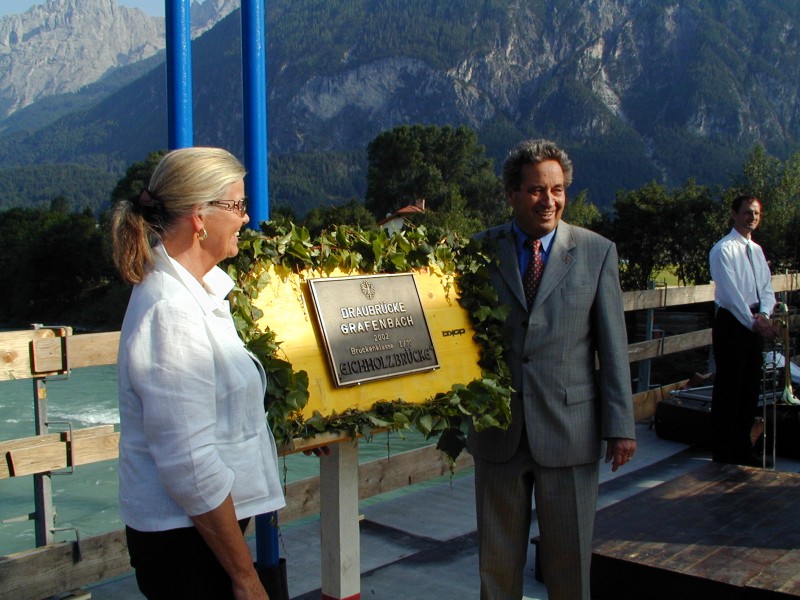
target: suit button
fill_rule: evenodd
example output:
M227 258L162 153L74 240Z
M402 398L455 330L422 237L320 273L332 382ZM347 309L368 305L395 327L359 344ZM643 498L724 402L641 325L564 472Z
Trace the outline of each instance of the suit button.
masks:
M522 358L522 363L525 364L529 363L530 362L530 358L526 356Z

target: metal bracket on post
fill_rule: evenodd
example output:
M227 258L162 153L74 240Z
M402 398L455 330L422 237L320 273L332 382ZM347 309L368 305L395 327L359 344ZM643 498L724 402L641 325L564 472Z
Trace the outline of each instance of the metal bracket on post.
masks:
M80 542L80 534L78 529L73 527L63 527L61 528L52 528L51 531L52 533L65 531L73 531L75 535L76 539L73 545L73 562L76 563L82 561L82 554Z

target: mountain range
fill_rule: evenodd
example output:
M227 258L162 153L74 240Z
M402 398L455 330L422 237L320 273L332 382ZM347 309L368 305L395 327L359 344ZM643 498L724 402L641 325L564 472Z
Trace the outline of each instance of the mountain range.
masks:
M364 196L367 146L379 133L400 124L466 125L473 128L498 166L508 148L524 137L551 136L567 148L575 161L574 191L588 189L590 200L602 208L609 207L617 190L637 188L652 180L676 187L691 178L710 186L728 184L756 143L782 158L800 149L800 36L800 3L792 0L463 0L268 0L267 4L267 55L271 202L303 209ZM167 145L165 69L156 41L159 25L139 11L121 9L111 0L48 0L47 4L20 17L0 18L0 108L8 114L0 123L0 181L39 169L75 164L108 177L119 177L128 165ZM195 144L224 146L240 156L243 150L240 13L227 2L216 0L220 20L193 42ZM67 88L45 56L61 50L31 50L26 63L13 52L10 30L19 41L81 17L92 31L106 32L131 17L130 36L77 34L62 43L77 50L67 60L77 81L99 57L128 56L96 67L77 88ZM2 90L13 85L24 65L37 64L40 93L25 109L6 100ZM108 36L125 43L126 52L109 50ZM108 200L109 189L96 189L98 205ZM45 201L30 190L30 202Z

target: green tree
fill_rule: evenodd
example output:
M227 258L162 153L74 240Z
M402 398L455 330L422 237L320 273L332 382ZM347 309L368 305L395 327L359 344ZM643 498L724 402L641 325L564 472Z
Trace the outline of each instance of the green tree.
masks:
M430 229L437 228L447 232L456 232L464 236L469 236L485 228L486 224L479 212L467 208L467 200L455 191L445 201L443 206L435 210L426 208L426 212L420 216L419 222Z
M80 311L88 295L109 285L114 279L111 265L104 251L104 234L91 214L16 208L0 213L0 235L7 251L13 253L14 260L0 262L0 284L6 291L3 302L0 306L0 321L17 325L37 321L73 320Z
M588 194L586 190L582 190L575 198L568 199L564 210L563 219L570 224L597 231L603 218L602 214L596 206L588 200Z
M704 186L697 185L695 181L690 180L683 186L672 191L672 201L665 216L669 227L664 229L661 233L670 265L674 267L678 279L683 285L704 284L710 281L708 253L716 242L725 232L723 216L728 212L714 199L710 190Z
M620 261L620 279L623 290L647 290L649 282L657 271L669 266L668 244L665 243L664 233L670 226L671 206L672 200L665 186L652 182L635 191L619 191L613 205L614 213L610 235L617 245Z
M69 201L64 195L59 195L52 199L50 203L50 212L64 213L65 214L69 212Z
M312 209L306 216L303 223L312 236L316 237L324 230L328 230L339 225L348 225L357 226L363 229L368 229L375 226L376 220L373 214L365 208L359 200L353 199L341 206L331 206Z
M800 153L796 153L784 162L768 154L763 146L757 145L753 149L742 169L741 175L736 178L733 186L726 191L723 197L729 213L730 202L736 196L742 194L753 194L761 200L763 211L763 218L755 237L764 250L774 272L786 269L796 269L798 265L798 234L797 229L800 219L800 207L798 201L800 190Z
M51 212L44 221L44 226L36 244L29 246L30 265L38 275L33 280L33 296L30 303L43 314L49 314L53 312L47 305L59 306L61 310L79 302L85 292L106 284L112 274L103 252L103 234L94 218L75 213L68 214Z
M785 268L797 270L800 266L800 152L795 152L784 164L784 168L780 186L781 194L780 202L784 212L784 257L783 255Z
M270 206L269 223L271 223L288 226L292 223L300 223L296 213L292 206L284 205L278 206Z
M120 200L130 200L138 196L147 186L154 170L163 156L167 153L166 149L149 153L145 160L133 163L127 170L125 176L118 181L111 194L112 204Z
M368 145L368 172L365 205L376 215L382 217L421 199L425 200L427 209L434 211L459 209L467 212L467 218L478 217L486 223L498 222L506 213L501 199L500 184L494 170L493 161L485 156L485 148L478 143L476 133L467 127L404 125L380 134ZM456 196L463 198L464 206Z
M684 285L707 283L710 279L708 256L710 249L724 233L724 217L727 213L715 199L709 189L690 180L681 187L670 192L662 185L652 182L635 191L620 191L614 204L615 213L609 234L617 244L621 261L621 280L624 290L646 290L651 280L663 269L673 269L680 283Z
M0 213L0 237L3 241L4 252L14 260L0 260L0 286L4 291L4 299L0 306L0 321L16 326L28 322L28 304L33 298L32 284L36 276L29 254L30 247L41 235L40 229L44 212L38 209L22 208L13 208Z

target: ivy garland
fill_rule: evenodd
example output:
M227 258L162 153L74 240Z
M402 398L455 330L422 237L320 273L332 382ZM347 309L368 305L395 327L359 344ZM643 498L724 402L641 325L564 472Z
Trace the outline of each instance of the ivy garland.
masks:
M262 225L263 233L242 232L238 257L228 262L227 271L236 283L231 298L234 321L241 337L263 364L267 375L267 395L269 423L278 442L287 443L294 438L305 438L324 432L337 432L370 437L374 428L394 431L416 429L429 439L439 436L437 447L453 461L464 447L467 419L471 419L476 431L491 427L506 428L510 421L510 373L502 355L502 330L507 312L488 280L489 255L479 240L465 240L454 234L438 234L420 227L390 234L383 230L369 230L340 226L313 240L305 227L281 226L270 222ZM256 323L264 314L252 302L269 281L268 266L287 272L314 270L329 275L336 269L349 273L397 273L435 266L445 275L445 293L449 294L453 280L460 292L458 302L468 311L481 352L479 364L482 370L481 378L465 384L460 383L422 403L408 403L399 398L376 402L370 411L356 410L325 416L318 413L307 419L300 413L308 399L308 374L284 359L273 331Z

